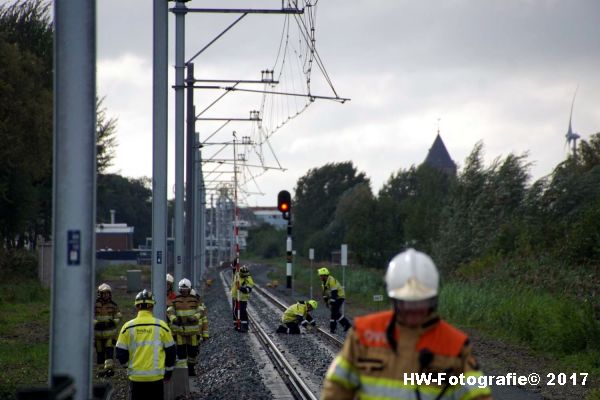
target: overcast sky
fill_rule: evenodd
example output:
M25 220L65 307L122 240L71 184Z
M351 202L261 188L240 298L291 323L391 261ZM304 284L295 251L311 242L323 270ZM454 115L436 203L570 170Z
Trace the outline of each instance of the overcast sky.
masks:
M269 140L277 158L286 171L269 171L247 186L247 191L266 193L246 197L249 205L275 205L277 192L282 189L293 191L296 181L310 169L329 163L352 160L355 166L369 176L375 194L394 171L422 163L439 129L450 154L460 168L478 140L484 142L486 162L512 153L528 153L533 179L546 175L566 156L565 139L573 94L579 85L573 115L573 130L586 139L600 129L600 1L508 0L486 1L320 0L317 7L315 29L316 48L338 95L352 99L344 104L318 99L301 114L285 123ZM97 93L105 98L108 115L118 118L117 155L112 171L133 177L152 175L152 2L148 0L98 0ZM285 21L282 15L249 15L195 60L196 79L259 79L261 70L274 66ZM238 17L233 14L193 14L186 16L186 61ZM250 110L260 109L262 95L236 92L227 95L203 116L212 117L247 117ZM191 0L187 7L221 7L280 8L280 0L212 1ZM240 136L257 134L256 123L241 122L229 124L211 140L230 141L234 129ZM174 146L173 95L169 100L169 197L173 197L174 171ZM311 83L312 94L333 96L321 73L313 63ZM269 129L298 108L298 98L290 105L289 97L281 110L262 122ZM195 96L197 110L203 109L223 92L197 89ZM170 13L170 85L174 84L174 19ZM218 128L217 123L199 121L195 127L204 139ZM263 148L266 166L278 165L266 144ZM233 158L232 148L224 150L218 157ZM209 145L203 152L207 158L213 151ZM292 65L292 50L286 65ZM215 168L207 163L206 171Z

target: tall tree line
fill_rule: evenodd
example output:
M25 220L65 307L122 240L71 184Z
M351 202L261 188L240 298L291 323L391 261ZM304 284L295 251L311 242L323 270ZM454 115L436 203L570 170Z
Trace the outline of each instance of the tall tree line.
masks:
M339 249L341 243L347 243L360 264L384 267L393 255L410 246L432 254L441 268L450 272L460 265L488 255L546 254L569 263L600 263L600 132L579 143L576 157L570 156L547 176L530 184L528 156L511 154L494 160L488 167L484 162L484 144L478 142L455 177L424 164L393 172L377 195L373 194L367 177L349 162L329 164L311 170L297 181L293 209L296 243L301 253L306 255L309 248L314 248L318 259L328 262L332 251Z
M50 16L50 2L42 0L19 0L0 5L0 256L3 249L21 249L27 244L34 248L38 237L50 238L51 232L52 202L53 104L53 28ZM135 227L135 243L142 243L150 233L151 209L151 191L147 179L126 178L116 174L108 174L107 169L112 165L116 144L117 119L109 116L101 98L96 100L96 127L97 179L97 213L99 222L106 222L111 208L117 210L119 220Z

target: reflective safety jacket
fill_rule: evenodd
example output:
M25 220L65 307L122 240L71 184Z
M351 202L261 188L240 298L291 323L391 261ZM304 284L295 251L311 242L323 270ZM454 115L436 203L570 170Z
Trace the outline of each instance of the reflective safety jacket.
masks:
M199 326L200 334L204 340L209 338L208 311L204 303L200 303L199 310L200 308L200 313Z
M483 376L472 354L466 334L435 316L421 327L415 329L400 325L395 320L393 311L387 311L356 318L354 327L349 331L342 350L335 358L328 370L321 395L321 400L365 399L388 400L395 399L420 400L451 399L458 400L491 399L491 390L487 387L482 388L477 385L451 386L447 384L449 376L463 373L465 381L470 376L478 377ZM439 386L432 382L428 385L422 381L418 382L411 373L421 373L437 377L437 373L445 373L446 381Z
M345 299L345 292L343 287L340 282L338 282L332 275L328 275L327 279L323 282L322 280L321 284L323 291L323 298L332 298L334 299L339 298Z
M246 277L240 277L238 273L234 274L234 279L231 290L231 295L234 300L237 300L238 288L238 282L240 288L247 287L251 289L245 293L242 291L240 291L240 301L248 301L250 296L250 292L254 286L254 282L252 277L250 275Z
M174 334L185 336L198 335L200 331L199 323L201 318L200 301L196 296L189 294L185 296L180 294L176 298L172 300L171 306L168 307L167 311L167 315L169 319L171 328Z
M307 304L301 301L288 307L284 312L281 319L283 323L297 322L299 324L303 323L305 320L308 321L312 320L312 318L308 312Z
M95 302L94 333L95 339L107 339L116 337L118 324L121 318L122 317L117 304L111 300L105 301L98 297Z
M163 321L154 317L150 311L140 310L136 318L125 323L121 329L116 346L116 355L121 364L128 363L128 376L130 380L138 382L155 381L163 379L165 371L172 371L175 364L176 347L170 330L167 324Z

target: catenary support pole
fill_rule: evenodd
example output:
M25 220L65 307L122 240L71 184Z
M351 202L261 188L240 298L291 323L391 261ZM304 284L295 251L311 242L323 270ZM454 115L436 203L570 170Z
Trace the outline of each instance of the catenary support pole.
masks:
M55 32L54 41L54 85L53 210L53 263L51 331L50 335L49 384L56 375L67 375L72 378L76 389L74 400L92 399L91 371L92 361L93 314L95 251L95 227L96 109L96 79L95 75L96 55L96 5L94 0L73 2L54 1Z
M153 152L152 219L152 290L155 295L156 304L154 308L154 313L157 318L165 319L166 309L166 285L167 243L167 152L168 76L168 31L167 27L168 19L168 3L163 0L154 0L153 5Z
M175 193L175 210L174 261L174 272L175 282L178 283L183 277L184 233L184 171L185 159L184 130L185 112L184 107L185 93L184 89L185 59L185 17L187 9L185 3L177 1L175 7L175 85Z
M194 159L195 137L195 118L193 85L194 77L194 63L187 63L187 87L186 140L186 174L185 178L186 182L185 189L185 245L184 276L190 278L192 269L193 259L194 236L193 225L194 217Z

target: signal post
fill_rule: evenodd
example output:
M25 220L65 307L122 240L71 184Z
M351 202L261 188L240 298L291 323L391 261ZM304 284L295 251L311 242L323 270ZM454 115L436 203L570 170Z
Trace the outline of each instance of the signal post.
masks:
M291 290L292 286L292 232L291 209L291 196L289 192L285 190L279 192L277 200L278 200L278 209L282 214L283 219L288 220L287 229L286 252L286 287Z

